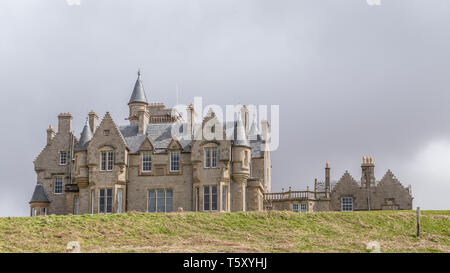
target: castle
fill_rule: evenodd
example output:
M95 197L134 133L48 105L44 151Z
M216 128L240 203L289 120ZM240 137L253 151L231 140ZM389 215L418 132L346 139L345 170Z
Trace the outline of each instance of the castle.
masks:
M249 112L246 106L241 107L236 121L223 125L211 110L199 123L192 104L186 108L186 121L176 110L159 103L148 103L139 72L128 104L129 108L128 125L118 126L107 111L99 125L97 113L90 111L79 139L72 132L72 116L69 112L58 115L58 127L56 133L51 124L47 131L47 143L34 162L37 181L30 203L31 216L54 214L118 213L129 211L155 212L190 211L259 211L271 209L301 211L405 209L412 209L411 188L405 189L389 170L379 183L375 182L373 160L364 158L361 182L357 183L347 172L336 184L330 183L330 169L327 162L325 170L325 183L315 182L314 190L271 193L271 162L268 141L269 124L266 120L249 122ZM190 138L175 138L173 127L184 134Z

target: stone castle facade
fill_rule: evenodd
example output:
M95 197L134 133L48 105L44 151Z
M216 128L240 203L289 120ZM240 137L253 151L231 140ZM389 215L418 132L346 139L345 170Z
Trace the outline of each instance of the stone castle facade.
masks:
M72 116L69 112L58 115L58 128L56 133L51 125L47 130L47 144L34 162L38 180L30 204L31 215L54 214L116 213L128 211L155 212L188 211L230 211L263 210L264 193L271 190L271 169L270 154L265 147L264 132L268 131L268 121L262 121L259 127L255 119L250 128L248 110L244 105L240 110L238 121L226 127L220 122L212 111L200 122L196 122L196 116L192 103L187 109L187 117L184 121L179 113L159 103L148 103L139 72L129 103L129 125L118 126L113 120L110 114L106 113L98 125L98 115L91 110L79 139L72 132ZM179 125L194 138L186 140L173 138L172 129L174 125ZM204 138L202 132L210 131L214 137ZM225 133L229 133L232 138L227 138Z
M31 216L54 214L118 213L130 211L154 212L189 211L239 211L286 210L303 211L412 209L411 187L405 189L389 170L379 182L375 180L373 159L363 158L361 182L356 182L347 171L337 183L330 183L330 166L326 163L324 183L315 181L314 190L271 192L271 164L270 153L267 148L269 124L265 119L259 125L255 118L250 126L248 109L244 106L240 109L237 121L223 125L211 110L199 123L192 104L186 108L186 120L176 111L160 103L148 103L142 83L139 72L129 103L129 125L118 126L107 111L99 125L99 117L91 110L79 139L72 132L72 116L69 112L58 115L58 127L56 132L51 125L47 130L47 143L34 162L38 181L29 204ZM178 128L191 138L181 139L174 137L173 126ZM210 132L208 137L203 132Z

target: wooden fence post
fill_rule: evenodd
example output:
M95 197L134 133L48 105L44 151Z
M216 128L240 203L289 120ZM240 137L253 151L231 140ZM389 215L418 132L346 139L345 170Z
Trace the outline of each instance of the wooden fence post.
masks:
M420 235L420 207L417 207L417 237L421 236Z

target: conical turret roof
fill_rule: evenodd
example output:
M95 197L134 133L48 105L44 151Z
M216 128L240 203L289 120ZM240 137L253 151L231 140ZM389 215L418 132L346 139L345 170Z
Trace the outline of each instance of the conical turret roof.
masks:
M256 139L256 136L260 134L260 133L257 120L256 115L253 116L253 120L250 130L249 135L250 135L252 139Z
M29 203L50 203L49 199L42 184L37 184L34 191L31 199Z
M250 144L247 138L245 130L241 117L240 112L238 115L238 121L236 122L235 129L235 137L233 142L233 146L243 146L250 147Z
M86 119L86 122L82 132L81 135L79 142L81 145L85 145L86 144L92 139L93 135L89 124L88 119Z
M138 102L148 103L147 100L143 86L141 78L141 74L139 70L138 72L138 77L135 84L129 103L133 103Z

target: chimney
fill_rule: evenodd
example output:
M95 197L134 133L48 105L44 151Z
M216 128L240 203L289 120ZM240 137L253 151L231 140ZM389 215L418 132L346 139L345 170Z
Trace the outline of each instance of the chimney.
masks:
M146 127L149 122L149 114L147 108L143 109L142 108L138 110L138 134L144 134L146 130Z
M195 114L196 116L192 102L187 108L187 130L191 136L193 133L195 122Z
M69 113L62 113L58 115L58 133L70 133L72 130L72 115Z
M48 129L47 130L47 145L50 145L51 140L55 137L56 134L51 124L50 124Z
M249 126L249 114L248 109L245 104L241 109L241 116L242 120L245 130L246 136L248 136Z
M92 133L94 133L97 127L98 119L98 117L96 113L92 110L91 110L88 115L89 117L89 125Z
M362 188L367 187L365 188L375 187L374 165L374 162L372 157L363 157L363 162L361 166L362 170L361 185Z
M330 163L326 162L325 173L325 191L328 192L329 192L331 188L330 185L330 169L329 164Z

